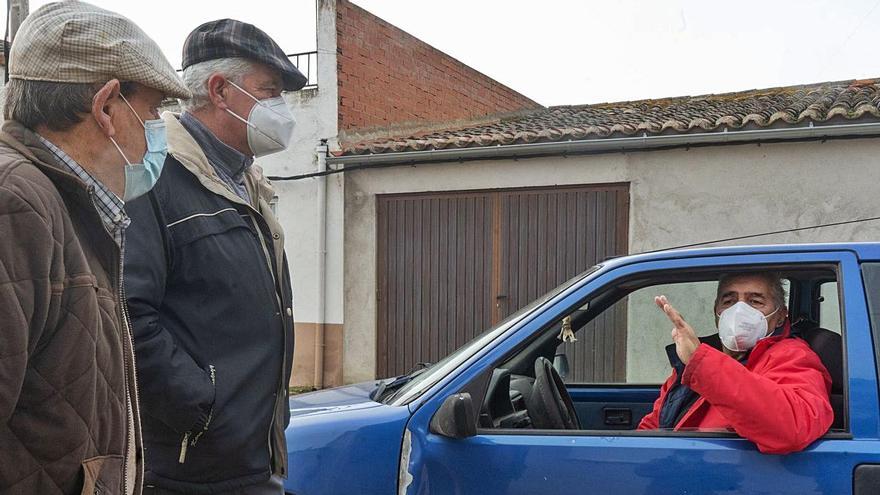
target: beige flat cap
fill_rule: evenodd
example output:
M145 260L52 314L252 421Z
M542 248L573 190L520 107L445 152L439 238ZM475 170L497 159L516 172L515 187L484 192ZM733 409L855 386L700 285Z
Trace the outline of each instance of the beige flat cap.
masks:
M161 91L168 96L187 99L192 96L154 41L132 21L120 15L83 2L69 0L45 5L28 16L21 25L10 48L9 77L15 79L72 83L103 83L111 79L136 82Z

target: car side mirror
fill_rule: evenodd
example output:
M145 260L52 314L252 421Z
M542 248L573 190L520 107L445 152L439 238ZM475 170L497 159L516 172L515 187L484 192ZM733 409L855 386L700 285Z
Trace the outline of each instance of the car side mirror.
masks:
M432 433L450 438L461 439L476 436L476 423L472 396L468 393L458 393L446 398L431 420L429 429Z

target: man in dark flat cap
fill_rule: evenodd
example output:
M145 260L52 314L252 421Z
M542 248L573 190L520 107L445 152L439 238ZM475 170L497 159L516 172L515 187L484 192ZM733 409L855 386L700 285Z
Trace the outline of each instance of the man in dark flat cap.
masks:
M183 78L193 97L182 101L183 114L164 113L168 137L168 155L161 178L149 195L129 205L131 224L126 255L126 288L133 326L141 395L146 464L145 493L281 494L287 467L285 428L289 420L288 389L293 349L293 320L291 286L281 229L269 206L274 193L253 159L285 149L295 123L281 93L300 89L307 81L273 40L257 27L227 18L203 24L190 33L183 48Z

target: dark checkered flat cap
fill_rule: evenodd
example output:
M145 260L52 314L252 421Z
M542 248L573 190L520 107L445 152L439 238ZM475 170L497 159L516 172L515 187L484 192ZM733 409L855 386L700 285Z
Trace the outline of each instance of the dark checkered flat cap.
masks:
M198 63L216 59L238 57L257 61L281 72L285 91L293 91L301 89L306 83L307 79L288 58L284 52L272 38L254 25L231 19L222 19L204 23L189 34L184 44L182 62L183 69Z

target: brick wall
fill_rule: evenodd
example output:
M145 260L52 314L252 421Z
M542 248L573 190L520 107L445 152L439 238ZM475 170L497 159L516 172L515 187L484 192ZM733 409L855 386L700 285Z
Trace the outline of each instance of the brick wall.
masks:
M347 131L381 128L403 123L425 123L453 121L540 107L537 103L460 62L346 0L338 0L336 25L339 102L339 129L343 134Z

